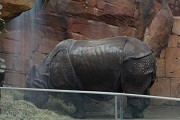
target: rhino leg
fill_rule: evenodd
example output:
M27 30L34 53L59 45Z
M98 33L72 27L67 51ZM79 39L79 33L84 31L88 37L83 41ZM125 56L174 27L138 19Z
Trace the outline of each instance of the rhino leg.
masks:
M141 104L139 108L139 109L136 110L133 114L133 118L143 118L144 117L143 112L150 104L150 99L148 98L139 98L140 104Z
M142 58L136 59L132 59L123 63L123 69L121 77L121 87L123 91L123 92L127 93L138 94L145 94L149 95L150 94L149 91L150 88L154 82L155 78L156 66L156 62L153 56L151 54L148 56L146 56ZM125 109L124 118L143 118L143 113L144 109L148 107L149 105L150 100L146 98L141 98L127 97L127 108Z
M24 100L34 103L38 108L43 108L43 107L47 101L48 101L49 97L47 92L35 91L26 91L24 96ZM47 85L45 84L47 84L45 80L47 79L39 79L42 77L39 77L39 72L41 71L38 71L35 65L31 68L31 69L29 77L26 84L28 88L43 88L45 89Z
M72 103L76 109L73 113L67 113L74 118L81 119L86 118L86 113L84 107L84 95L82 94L74 94L68 93L70 94L65 93L67 94L64 94L66 99ZM68 112L67 110L66 112Z
M46 92L32 91L26 91L24 98L24 100L31 102L37 106L39 108L43 108L45 104L48 100L49 98L47 93Z
M150 100L149 98L145 98L131 97L127 97L127 106L125 110L124 117L126 119L139 118L143 118L144 116L143 112L150 104ZM144 94L149 95L149 89L147 89L144 93Z

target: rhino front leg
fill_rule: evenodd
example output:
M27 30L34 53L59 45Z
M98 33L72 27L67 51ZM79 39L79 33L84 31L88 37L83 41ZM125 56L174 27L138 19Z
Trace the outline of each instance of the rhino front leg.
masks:
M46 92L32 91L26 91L24 98L24 100L31 102L34 104L35 104L35 106L39 108L43 108L47 101L48 101L49 97L47 93Z
M47 79L45 75L43 77L44 72L42 71L38 71L37 67L35 65L31 68L29 77L26 84L28 88L39 88L43 89L41 88L46 89L47 87ZM43 108L46 102L48 101L49 97L47 92L37 91L26 91L24 96L24 100L34 103L38 108Z
M68 113L74 118L81 119L86 118L86 113L84 107L84 98L83 94L65 94L65 98L66 98L73 104L76 109L77 110L73 113Z

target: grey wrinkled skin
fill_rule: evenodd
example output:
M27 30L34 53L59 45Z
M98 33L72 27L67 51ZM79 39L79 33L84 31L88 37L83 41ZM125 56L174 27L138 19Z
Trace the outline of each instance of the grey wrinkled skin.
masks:
M137 94L149 94L149 88L153 85L156 75L156 62L151 50L148 46L139 40L134 38L128 37L122 37L117 37L109 38L98 40L74 40L70 39L60 42L52 51L46 58L38 68L35 65L31 70L30 75L27 82L27 87L36 88L60 89L77 90L98 91L117 92L121 92ZM127 107L124 113L124 118L142 118L144 109L149 106L150 100L148 99L139 98L127 97ZM69 98L76 108L76 113L69 114L76 118L85 118L86 114L83 103L84 103L84 96L92 97L93 99L102 100L106 100L110 99L102 95L72 94L68 94L68 98ZM27 92L24 98L34 103L36 106L41 107L47 102L48 98L48 94L44 92Z

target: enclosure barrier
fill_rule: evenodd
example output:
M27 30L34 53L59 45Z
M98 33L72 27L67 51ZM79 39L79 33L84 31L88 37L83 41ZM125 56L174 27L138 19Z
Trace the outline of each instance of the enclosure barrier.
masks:
M153 99L164 100L176 101L180 101L180 98L164 97L157 96L145 95L133 94L123 93L107 92L91 91L86 91L72 90L68 90L46 89L29 88L25 88L13 87L0 87L0 90L17 90L34 91L47 92L64 93L71 93L86 94L90 94L103 95L107 95L114 96L115 98L115 120L123 120L123 97L126 96L132 97L147 98ZM118 97L121 99L119 99L120 111L120 118L118 118Z

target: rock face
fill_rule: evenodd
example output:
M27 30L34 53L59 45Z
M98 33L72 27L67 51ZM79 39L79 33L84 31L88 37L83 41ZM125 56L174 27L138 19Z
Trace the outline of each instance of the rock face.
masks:
M34 3L34 0L1 0L0 3L3 7L1 11L0 19L1 18L7 20L9 20L19 15L23 12L28 10L32 8Z
M149 45L152 49L154 53L155 56L158 57L159 57L160 54L163 48L167 45L169 38L169 36L171 33L173 22L173 17L171 12L169 8L166 3L166 5L165 5L160 9L159 10L155 16L154 17L150 24L146 27L146 30L144 34L144 42Z
M153 86L151 90L153 90L150 92L154 95L159 96L175 97L179 98L180 96L180 57L180 36L179 32L180 26L180 17L175 17L174 20L174 24L172 29L172 33L170 36L167 47L163 49L158 60L157 64L157 80ZM154 100L153 104L160 104L164 103L168 104L172 103L176 105L178 104L179 106L179 103L174 101L164 101L160 100L159 102L155 101Z
M30 64L40 63L49 52L54 48L56 44L64 39L70 38L83 40L92 39L98 39L115 36L130 36L135 37L147 43L153 50L155 55L159 56L160 52L165 46L167 43L169 35L170 34L173 22L173 17L169 8L168 7L166 2L161 0L48 0L50 1L45 0L45 2L43 2L39 5L35 4L35 7L31 10L35 12L35 13L29 11L22 14L16 18L10 21L6 26L7 32L3 34L2 47L3 49L2 56L7 62L7 67L8 71L5 77L6 79L6 84L12 84L15 86L25 86L25 83ZM41 6L37 8L37 6Z
M155 56L159 56L161 51L167 44L169 36L173 23L173 17L168 5L167 1L153 0L106 0L71 0L67 1L61 0L55 0L57 1L52 1L47 4L49 5L48 9L51 10L53 9L50 14L54 13L59 15L63 17L66 23L67 27L68 38L81 39L98 39L108 37L116 36L118 35L135 37L146 42L150 46L154 52Z
M156 13L155 6L155 1L151 0L144 1L128 0L97 0L99 1L93 0L73 0L67 1L61 0L57 0L54 7L56 11L56 13L65 17L68 25L68 32L71 37L74 37L78 39L81 39L81 37L89 39L96 39L120 35L134 36L140 39L142 39L144 34L144 31L146 27L151 21L153 17Z

